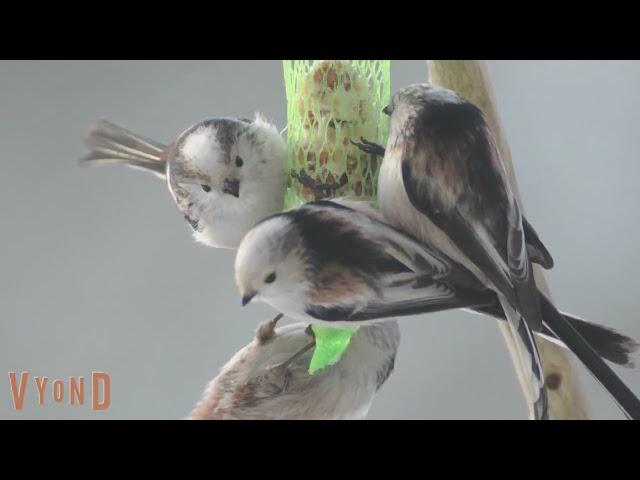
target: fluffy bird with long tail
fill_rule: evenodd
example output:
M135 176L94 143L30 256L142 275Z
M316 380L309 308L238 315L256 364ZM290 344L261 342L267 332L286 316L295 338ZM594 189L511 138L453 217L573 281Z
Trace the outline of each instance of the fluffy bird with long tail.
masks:
M474 105L451 90L428 84L415 84L404 88L395 94L383 112L390 116L390 132L378 181L379 205L384 216L391 223L428 244L433 251L443 253L466 267L486 286L496 293L505 312L516 343L516 350L531 389L536 418L548 418L548 408L542 368L533 334L543 323L543 313L533 274L532 263L538 263L545 268L553 267L553 260L530 223L525 219L518 201L509 186L498 148L481 111ZM552 316L549 308L546 319L553 323L554 330L614 397L629 417L640 418L640 404L622 382L603 368L587 341L557 314Z
M464 265L440 252L435 252L417 239L384 222L377 212L362 203L346 201L318 201L268 218L257 224L243 239L238 249L235 266L236 281L245 306L253 300L265 302L278 311L303 322L341 326L358 324L365 325L391 318L461 308L509 321L509 315L499 294L479 280L475 274ZM542 324L531 331L536 335L542 335L572 350L614 397L626 414L634 418L640 417L640 402L602 359L626 366L632 366L630 355L638 345L635 341L610 329L558 311L542 293L536 290L535 294L541 307Z
M101 121L92 129L86 141L91 151L80 161L83 166L122 164L153 173L166 181L174 202L190 226L196 240L208 246L219 248L235 248L245 233L258 221L268 215L282 210L285 190L284 164L287 146L276 128L257 114L254 120L223 118L206 120L192 126L179 135L170 145L164 145L139 135L108 121Z

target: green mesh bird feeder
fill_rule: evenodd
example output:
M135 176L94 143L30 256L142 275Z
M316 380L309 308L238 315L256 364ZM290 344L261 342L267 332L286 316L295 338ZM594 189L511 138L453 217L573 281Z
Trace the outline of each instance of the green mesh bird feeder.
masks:
M286 60L284 64L288 122L288 151L287 168L289 173L287 194L285 200L286 208L296 207L306 202L323 198L347 197L363 200L375 200L378 173L381 159L359 150L351 141L359 141L361 137L384 144L387 136L388 120L381 111L388 104L390 93L390 60L326 60L320 61L298 60Z
M287 164L288 178L285 208L293 208L307 202L327 198L345 197L375 202L379 168L382 159L363 152L352 143L364 138L385 145L388 133L388 120L382 112L390 97L390 60L285 60L283 63L287 102L287 126L288 148ZM308 370L311 374L338 361L348 346L351 336L357 328L338 329L316 325L312 325L317 344Z

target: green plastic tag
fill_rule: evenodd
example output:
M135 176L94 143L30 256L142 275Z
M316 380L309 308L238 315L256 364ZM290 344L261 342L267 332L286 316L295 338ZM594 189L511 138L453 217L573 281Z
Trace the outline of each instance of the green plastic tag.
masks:
M312 327L315 337L315 346L313 355L311 359L308 371L311 375L320 370L336 363L340 360L350 343L351 337L359 327L334 328L313 324Z

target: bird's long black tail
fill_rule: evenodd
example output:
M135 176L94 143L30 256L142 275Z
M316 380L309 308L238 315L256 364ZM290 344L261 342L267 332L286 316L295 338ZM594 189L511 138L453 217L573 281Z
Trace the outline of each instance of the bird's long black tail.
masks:
M602 359L590 344L579 332L554 306L544 295L540 294L541 306L543 310L543 317L547 327L577 356L590 372L613 397L620 407L630 419L640 420L640 400L636 396Z
M548 298L539 292L541 311L544 323L542 331L536 333L554 341L558 341L573 352L611 395L629 418L640 419L640 401L602 359L624 366L633 367L633 361L631 355L639 345L636 341L609 328L588 322L575 316L558 311ZM470 308L477 312L490 315L505 320L504 312L497 301L492 304Z
M634 362L631 356L637 349L640 344L633 339L607 327L589 322L574 315L559 311L565 321L569 322L578 333L584 338L600 357L613 363L626 367L635 367ZM501 320L505 320L505 315L500 305L497 301L492 304L470 308L477 312L490 315ZM541 310L543 319L553 315L557 310L546 297L542 298L542 293L541 298ZM567 347L547 325L543 325L542 331L535 333L555 342L559 342L563 346Z
M598 355L604 359L621 366L633 368L635 364L631 356L637 349L639 345L636 341L612 329L596 324L592 323L580 318L564 312L560 312L566 321L570 323L595 351ZM557 310L554 306L549 307L550 302L545 298L541 305L542 309L543 319L554 314L550 309ZM545 324L541 333L546 336L558 338Z
M92 129L86 141L87 145L92 151L80 160L80 165L91 165L124 164L151 172L161 177L165 177L166 161L163 157L167 147L154 141L133 133L126 129L103 119Z

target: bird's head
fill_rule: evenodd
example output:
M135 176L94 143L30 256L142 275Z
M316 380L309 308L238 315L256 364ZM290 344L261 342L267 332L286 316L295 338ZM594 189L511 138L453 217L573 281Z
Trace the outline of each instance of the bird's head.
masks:
M177 206L194 231L194 237L200 242L213 247L235 248L245 233L259 220L282 210L285 190L284 169L286 150L285 142L275 127L258 115L253 121L227 118L207 120L193 126L181 134L173 146L168 161L168 185Z
M393 95L389 104L382 111L390 117L390 131L392 136L410 136L426 127L431 127L438 131L441 127L447 130L450 125L459 125L468 121L481 121L481 113L475 106L452 90L436 85L426 83L410 84L399 90Z
M304 293L310 284L308 277L309 266L301 238L286 213L265 219L248 232L239 245L235 262L235 279L242 298L242 304L246 305L253 300L262 301L281 311L295 311L296 307L290 302L303 301Z

